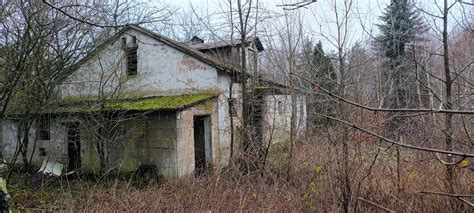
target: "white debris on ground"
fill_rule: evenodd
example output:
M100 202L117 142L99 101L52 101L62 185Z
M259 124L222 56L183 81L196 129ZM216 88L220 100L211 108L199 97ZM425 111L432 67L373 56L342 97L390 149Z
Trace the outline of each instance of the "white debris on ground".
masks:
M62 163L60 163L53 161L48 161L48 159L45 159L42 163L42 165L38 172L47 175L60 176L62 173L63 167L64 167Z

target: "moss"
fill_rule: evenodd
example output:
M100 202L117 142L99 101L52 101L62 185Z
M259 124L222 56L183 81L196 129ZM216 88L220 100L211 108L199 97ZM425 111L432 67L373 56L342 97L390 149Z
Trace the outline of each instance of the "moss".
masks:
M199 102L204 101L217 96L217 93L200 93L198 94L190 94L171 96L163 96L131 100L109 100L105 102L100 102L88 100L84 100L80 102L74 103L67 103L62 106L53 109L52 113L63 113L67 112L72 113L97 112L102 111L136 111L159 110L181 109L190 106Z
M95 143L91 142L90 135L88 139L80 142L84 146L80 148L83 150L82 157L83 162L83 166L82 170L84 171L93 173L94 171L98 171L100 168L100 159L98 154L95 148Z
M275 94L287 94L290 92L282 88L277 87L259 86L258 86L254 88L254 92L258 93Z
M214 102L210 101L206 101L203 105L203 109L208 111L212 111L214 107Z
M120 165L120 170L123 172L130 172L136 170L139 164L139 163L136 158L133 157L134 153L132 153L129 149L125 150L124 156L121 160Z
M165 96L154 98L135 101L123 102L114 103L110 105L112 109L135 110L140 110L163 109L172 109L181 108L187 106L196 102L210 98L214 96L214 94L198 94L194 95L190 95L170 96Z

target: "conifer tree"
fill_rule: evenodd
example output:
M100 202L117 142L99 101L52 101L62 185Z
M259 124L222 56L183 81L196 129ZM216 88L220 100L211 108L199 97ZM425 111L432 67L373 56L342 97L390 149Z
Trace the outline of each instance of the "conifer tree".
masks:
M381 17L382 24L377 25L381 32L380 36L377 37L377 41L386 58L386 67L383 74L384 82L386 82L385 93L386 98L385 107L395 108L418 107L416 91L416 74L412 67L413 60L408 59L413 56L407 52L409 48L413 48L412 46L418 37L417 37L424 28L420 13L416 8L412 0L392 0L390 4L385 9ZM399 124L403 122L395 113L389 113L389 120L387 130L392 133L398 129Z
M323 88L333 92L337 90L337 76L333 65L330 58L326 55L322 47L321 42L318 42L314 48L311 58L311 70L310 74L312 77L313 81L319 85ZM319 93L312 96L313 101L309 105L310 109L307 111L314 114L314 112L328 115L333 116L335 115L335 109L334 105L335 103L327 94ZM329 119L324 118L320 118L317 116L308 116L311 118L311 122L315 125L325 125L329 123Z

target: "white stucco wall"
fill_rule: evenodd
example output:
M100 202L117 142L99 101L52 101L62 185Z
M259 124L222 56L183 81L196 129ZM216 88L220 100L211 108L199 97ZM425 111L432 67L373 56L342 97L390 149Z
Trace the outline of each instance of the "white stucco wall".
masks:
M10 161L14 154L17 146L18 144L17 133L18 135L18 128L15 122L9 120L5 120L1 122L2 126L2 135L1 133L2 139L2 152L4 160L8 162Z
M73 73L61 87L62 98L86 96L84 97L97 96L101 87L107 92L114 92L121 97L136 97L177 94L187 93L199 90L218 90L218 71L214 68L172 47L160 42L153 38L133 30L130 30L122 36L127 38L127 44L132 42L131 36L136 36L138 45L138 72L136 76L127 76L124 55L121 38L117 39L113 44L108 46Z
M32 163L36 165L40 165L43 160L47 159L50 161L64 161L64 155L67 151L65 147L64 136L63 129L59 120L55 120L50 123L50 140L45 141L41 140L35 140L36 136L37 126L34 122L29 130L28 139L28 150L27 155L29 159L33 150L35 153L32 159ZM18 135L18 125L16 122L9 120L4 120L1 124L1 139L3 159L10 163L12 160L19 144ZM39 156L39 151L41 148L45 150L46 156ZM15 163L21 163L20 155Z
M126 72L124 52L121 47L121 38L106 47L85 63L64 82L60 88L61 95L63 99L71 100L94 99L102 92L109 94L113 93L115 98L134 98L165 95L175 95L211 91L219 93L216 103L211 109L205 109L195 106L180 111L177 118L178 137L176 147L176 166L179 167L178 176L189 174L195 165L190 162L193 155L189 145L193 142L192 131L192 119L195 114L210 114L212 121L212 161L214 165L219 166L227 165L229 158L231 132L230 127L230 120L228 99L230 95L230 87L232 81L228 73L217 70L209 65L189 56L182 52L137 31L132 30L124 34L128 42L132 42L131 36L136 36L138 43L138 72L136 76L128 76ZM38 141L36 149L45 148L47 156L41 157L36 154L33 161L40 162L45 158L56 161L64 161L67 153L66 134L63 124L65 120L56 118L51 124L51 141ZM1 125L1 134L3 153L7 160L11 159L18 143L16 134L17 125L12 121L4 121ZM233 98L240 98L240 85L233 83ZM35 128L34 126L30 135L30 140L34 140ZM240 126L237 117L234 121L234 126ZM238 114L241 115L241 108L237 105ZM84 146L85 151L93 146ZM84 145L89 144L84 141Z
M127 39L127 43L132 41L132 36L137 36L138 46L138 71L136 76L127 76L124 55L120 38L86 63L72 75L68 79L61 87L61 92L63 99L69 99L94 98L98 96L101 87L108 93L115 93L114 97L125 98L131 98L166 95L173 95L211 91L219 92L217 104L218 121L215 122L218 133L221 151L218 161L224 165L228 160L230 141L230 120L228 102L231 80L229 74L218 70L176 49L139 32L132 30L124 34Z
M274 143L284 142L285 140L289 140L292 107L291 106L291 95L266 95L265 98L265 104L263 126L263 139L265 144L271 140L273 144ZM306 130L306 104L304 96L297 96L297 134L300 135Z
M219 130L219 115L217 112L218 105L215 100L208 100L208 101L183 110L178 112L176 118L177 140L176 151L177 171L177 176L183 176L191 174L195 169L194 125L194 120L195 116L209 116L210 120L211 136L211 152L205 154L210 154L212 157L211 163L213 167L220 167L221 146Z

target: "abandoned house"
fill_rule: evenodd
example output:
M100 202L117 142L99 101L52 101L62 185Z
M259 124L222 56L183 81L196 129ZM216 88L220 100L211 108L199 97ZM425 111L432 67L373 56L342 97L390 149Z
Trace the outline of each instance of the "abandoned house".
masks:
M138 26L128 26L106 41L78 63L77 69L58 88L59 99L56 103L46 107L39 120L35 122L28 134L29 146L28 151L32 158L32 163L45 169L46 165L65 171L99 172L104 166L108 169L117 169L124 172L134 171L141 166L154 166L161 176L172 178L191 174L196 170L225 166L229 161L232 134L241 126L242 105L238 66L240 62L238 57L240 45L244 45L249 51L249 67L258 67L258 53L265 49L258 38L252 38L245 43L223 41L211 43L206 43L196 36L188 43L180 43ZM286 140L289 134L291 109L290 96L284 92L286 86L262 80L258 95L260 102L259 115L254 117L259 119L260 140L269 142ZM1 139L4 160L10 162L18 146L18 125L14 119L2 120ZM298 130L303 131L305 127L306 113L304 96L298 96L298 120Z

